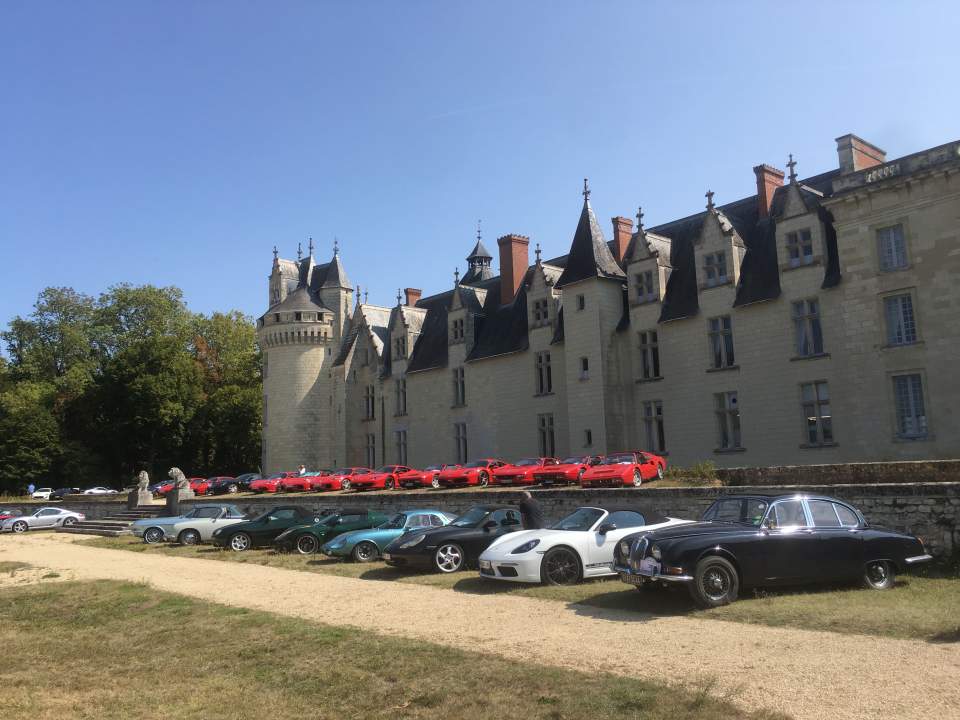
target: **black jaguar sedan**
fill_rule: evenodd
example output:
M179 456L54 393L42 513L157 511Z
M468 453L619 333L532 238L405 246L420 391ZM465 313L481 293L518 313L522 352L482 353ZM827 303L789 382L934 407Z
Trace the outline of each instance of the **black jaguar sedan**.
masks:
M624 582L643 588L672 583L686 584L697 606L706 608L729 604L736 599L741 588L755 586L790 585L859 580L868 588L880 590L892 587L897 572L931 560L919 537L871 526L857 509L845 502L831 497L807 495L751 495L721 497L705 511L702 522L631 535L621 540L614 552L614 568Z
M496 539L508 533L522 530L521 515L516 505L491 504L474 506L447 526L429 529L415 534L402 536L388 545L382 555L385 562L394 567L432 568L445 573L452 573L477 564L480 554Z

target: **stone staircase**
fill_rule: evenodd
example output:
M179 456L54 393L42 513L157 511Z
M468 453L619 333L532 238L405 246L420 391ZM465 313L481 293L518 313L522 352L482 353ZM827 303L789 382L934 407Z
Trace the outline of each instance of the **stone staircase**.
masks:
M130 524L137 520L160 516L164 514L165 508L158 507L156 508L145 508L134 510L126 510L112 514L100 519L79 521L71 526L58 528L57 532L115 537L130 534Z

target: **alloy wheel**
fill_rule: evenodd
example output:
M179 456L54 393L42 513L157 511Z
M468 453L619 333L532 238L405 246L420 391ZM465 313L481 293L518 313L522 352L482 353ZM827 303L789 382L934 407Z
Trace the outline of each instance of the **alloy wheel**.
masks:
M634 487L640 487L642 483L642 478L639 470L634 470L633 477L633 483Z
M895 581L895 571L890 562L883 560L876 560L867 564L864 573L864 582L867 587L876 590L884 590L893 586Z
M18 533L25 533L28 529L28 524L24 521L19 521L14 523L12 527L13 532Z
M369 542L362 542L355 546L353 553L354 559L358 562L368 562L373 560L378 554L376 546Z
M435 489L439 489L440 485L439 476L439 474L435 474L432 479L431 482L431 486Z
M478 476L478 482L480 487L487 487L489 482L489 476L485 471L481 471Z
M199 544L201 538L198 532L192 529L189 529L182 532L180 536L180 543L184 545L194 545Z
M299 553L305 555L315 554L319 547L319 541L312 535L306 534L299 537L296 542L296 548Z
M341 489L344 490L349 490L351 486L351 484L350 480L345 478L341 482Z
M145 530L143 538L144 542L148 544L155 544L163 540L164 534L162 529L156 527L152 527Z
M441 572L450 573L455 572L461 569L464 563L464 557L462 549L457 544L446 544L439 547L436 553L435 558L436 566Z
M664 478L664 471L663 466L659 465L657 467L657 476L660 481Z
M251 545L251 539L246 533L237 533L231 537L229 545L232 550L236 552L242 552L248 550Z
M579 562L572 552L563 548L558 548L544 557L544 568L547 581L554 585L568 585L575 584L579 577Z
M77 518L73 517L68 517L64 519L63 524L64 527L68 527L73 525L77 523Z
M230 484L227 489L229 494L236 494L239 490L239 488L237 484Z

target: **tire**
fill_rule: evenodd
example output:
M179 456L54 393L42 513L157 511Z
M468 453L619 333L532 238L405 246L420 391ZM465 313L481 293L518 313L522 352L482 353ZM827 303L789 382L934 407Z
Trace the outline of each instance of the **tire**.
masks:
M149 544L156 544L161 542L164 537L164 533L162 529L157 527L150 527L144 532L143 539L144 543Z
M886 590L892 588L895 583L896 572L892 563L885 560L875 560L867 563L862 578L864 586L869 589L878 590Z
M69 527L75 525L77 522L77 518L73 517L66 517L62 523L63 527Z
M368 541L364 541L357 544L353 549L351 554L352 558L355 562L370 562L376 559L380 555L379 550L374 543Z
M449 574L464 569L466 565L466 557L462 547L455 543L446 543L438 547L434 557L434 565L438 571Z
M663 480L665 475L663 466L658 464L657 469L657 476L658 480Z
M227 493L230 494L235 494L239 492L239 486L236 484L230 484L227 489Z
M197 545L202 541L199 532L194 529L188 529L181 532L178 538L178 542L183 545Z
M394 489L394 480L391 478L389 478L385 480L384 485L384 489L386 490L390 490Z
M28 524L24 521L16 521L12 527L12 532L20 534L27 532L29 528Z
M706 609L727 605L737 599L739 590L739 578L736 568L725 558L718 556L707 556L697 564L693 581L689 587L692 598L699 608Z
M249 550L252 545L252 540L248 534L241 532L231 536L228 542L228 547L235 552L243 552Z
M632 484L635 487L640 487L642 484L642 478L641 474L639 470L635 469L633 473L633 477Z
M546 553L541 562L541 580L544 584L553 585L573 585L579 583L582 578L582 570L580 560L576 553L571 549L566 547L556 547Z
M351 486L351 483L349 479L343 479L341 482L341 490L345 491L350 490Z
M310 555L314 554L319 550L320 544L319 540L314 536L310 534L303 534L296 539L295 546L297 552L302 555Z
M485 471L481 471L478 475L478 485L483 488L488 487L489 483L489 474Z
M582 485L582 480L584 475L586 471L584 468L581 468L578 474L576 482L577 484Z
M431 487L435 489L439 489L440 487L439 474L435 474L432 478L430 483Z

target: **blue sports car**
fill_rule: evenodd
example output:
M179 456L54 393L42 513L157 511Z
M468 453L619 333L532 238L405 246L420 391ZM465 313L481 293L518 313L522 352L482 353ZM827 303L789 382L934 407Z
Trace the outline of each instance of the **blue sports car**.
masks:
M395 514L385 523L376 527L348 532L338 536L323 546L320 552L333 557L349 557L358 562L369 562L380 557L382 550L392 541L404 534L447 525L455 519L454 515L435 509L414 509L401 511Z

